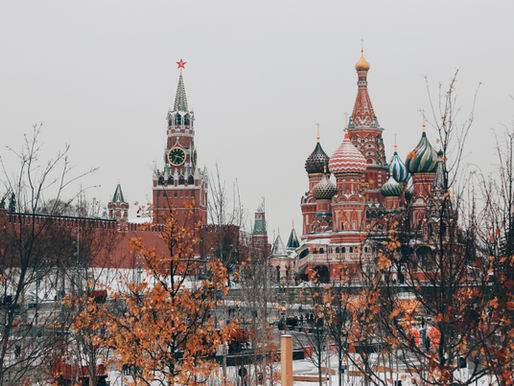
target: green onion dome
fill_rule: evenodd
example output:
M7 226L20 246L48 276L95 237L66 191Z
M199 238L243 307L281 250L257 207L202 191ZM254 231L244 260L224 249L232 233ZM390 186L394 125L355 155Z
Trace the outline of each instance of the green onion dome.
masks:
M325 164L326 166L329 162L329 158L323 150L318 140L315 148L307 159L305 163L305 168L308 174L324 173Z
M414 174L417 173L431 173L435 171L437 164L437 154L428 140L424 130L421 139L416 147L407 157L405 164L409 172Z
M402 187L399 182L397 182L395 178L392 176L390 176L386 183L381 187L380 191L384 197L393 196L400 196L402 192Z
M408 180L410 175L405 164L401 159L398 154L396 150L396 144L395 146L395 150L388 168L389 175L393 177L397 182L402 183L406 183Z
M329 180L326 173L325 173L320 181L313 187L312 192L313 197L317 200L324 199L330 199L337 193L337 189L335 185Z

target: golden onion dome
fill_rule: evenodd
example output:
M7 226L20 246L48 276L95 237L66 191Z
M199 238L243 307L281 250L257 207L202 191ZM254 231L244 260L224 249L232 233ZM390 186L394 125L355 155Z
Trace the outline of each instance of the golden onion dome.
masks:
M362 70L368 71L370 67L370 65L365 59L363 54L363 50L361 48L361 56L358 62L356 63L355 68L358 71L364 71Z

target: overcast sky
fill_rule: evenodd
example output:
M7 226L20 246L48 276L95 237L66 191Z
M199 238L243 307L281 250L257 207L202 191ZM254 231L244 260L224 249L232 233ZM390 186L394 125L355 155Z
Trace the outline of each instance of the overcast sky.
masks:
M237 177L243 202L251 215L264 195L270 236L279 228L286 237L294 220L297 229L301 229L300 196L308 189L304 163L315 144L315 123L320 122L322 146L330 157L343 138L344 112L351 113L357 88L354 66L360 55L360 38L364 39L365 55L371 66L368 79L373 106L384 131L387 158L393 154L394 133L398 133L399 153L403 158L417 144L421 131L420 108L428 109L425 75L436 88L439 81L446 83L457 68L461 69L457 89L464 112L469 110L475 87L482 82L466 159L489 170L493 167L493 131L513 121L514 70L514 1L318 1L228 1L170 0L0 1L0 130L2 143L17 146L34 122L44 121L43 143L51 151L69 142L72 161L77 168L101 167L97 174L82 183L101 185L88 193L106 203L111 198L118 179L129 202L150 200L154 162L161 168L166 137L166 113L173 102L178 76L176 62L182 57L187 63L183 74L190 109L194 110L199 163L212 171L217 162L228 185ZM434 132L428 135L434 144Z

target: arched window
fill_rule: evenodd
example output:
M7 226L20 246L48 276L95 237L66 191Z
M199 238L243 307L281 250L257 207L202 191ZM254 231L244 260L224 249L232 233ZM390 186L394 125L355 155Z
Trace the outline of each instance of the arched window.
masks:
M189 125L190 121L189 114L186 114L184 118L184 125Z
M179 178L179 185L184 185L185 181L185 179L183 175L180 175Z
M182 119L181 115L179 114L177 114L175 120L175 124L177 125L181 125Z
M324 253L324 249L322 248L320 248L319 253L322 254Z
M341 248L341 253L346 253L346 248L344 247Z
M276 278L277 282L280 282L280 269L278 265L276 268Z
M189 185L193 185L194 183L194 178L191 174L188 178L188 183Z
M168 178L168 185L173 185L174 182L173 178L174 177L170 175Z
M164 185L164 177L162 176L161 175L158 179L158 185Z
M340 253L340 248L338 247L336 247L336 253Z

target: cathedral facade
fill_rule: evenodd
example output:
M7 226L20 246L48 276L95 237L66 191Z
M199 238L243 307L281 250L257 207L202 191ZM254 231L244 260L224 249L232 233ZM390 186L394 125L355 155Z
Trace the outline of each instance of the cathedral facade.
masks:
M352 114L346 127L341 143L334 153L329 157L322 148L319 137L313 151L308 157L305 164L308 180L307 192L300 198L303 223L301 241L294 257L294 264L297 278L308 279L309 273L316 272L320 280L327 282L339 280L343 268L355 274L364 269L372 269L378 248L376 240L387 236L387 220L403 212L408 205L411 212L410 229L421 239L425 237L431 226L427 213L432 195L442 172L443 155L436 152L427 138L424 126L420 141L404 162L398 155L396 145L391 160L387 163L382 134L384 130L379 123L369 96L367 76L370 67L361 50L361 56L355 67L357 74L357 94Z

